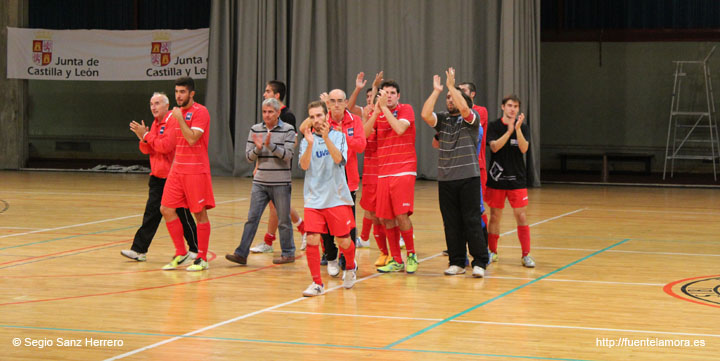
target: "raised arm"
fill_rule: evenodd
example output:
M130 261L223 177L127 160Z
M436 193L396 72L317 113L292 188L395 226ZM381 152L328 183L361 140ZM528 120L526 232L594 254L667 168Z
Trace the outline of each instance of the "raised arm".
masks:
M396 134L401 135L409 128L410 124L407 122L401 121L396 118L390 110L387 105L387 96L384 90L380 90L381 95L378 101L380 108L384 115L390 126Z
M450 95L456 108L459 110L462 116L467 122L472 124L475 120L470 108L467 104L464 98L459 90L455 87L455 72L454 68L450 67L446 72L446 83Z
M422 119L430 126L434 128L437 123L437 118L433 115L433 111L437 100L443 89L440 76L434 74L433 79L433 91L427 99L423 106L421 113Z
M174 107L172 111L172 115L177 121L181 132L184 137L190 146L194 145L202 136L205 130L205 129L190 128L185 121L182 115L181 107Z
M307 147L301 146L301 150L300 165L303 170L308 170L311 162L312 151L314 142L314 138L312 132L308 126L304 132L304 137L303 142L307 143Z
M522 125L524 121L525 117L524 113L521 113L518 117L515 126L516 138L517 136L519 150L523 153L526 153L529 147L529 143L526 139L522 131Z
M357 99L360 92L364 87L367 82L364 78L364 72L358 73L356 78L355 87L352 93L349 98L347 107L350 112L359 116L363 115L362 114L362 108L356 105Z

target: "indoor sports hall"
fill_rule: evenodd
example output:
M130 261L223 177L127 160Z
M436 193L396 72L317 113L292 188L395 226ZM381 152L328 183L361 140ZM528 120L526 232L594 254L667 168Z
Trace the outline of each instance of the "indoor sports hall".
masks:
M714 2L663 1L455 0L287 0L144 0L98 1L11 0L0 3L2 65L0 127L0 280L0 360L588 360L716 360L720 351L720 182L720 148L712 83L717 84L720 6ZM356 247L357 279L351 288L321 265L324 294L305 298L303 291L312 280L302 234L293 226L294 262L273 262L281 253L279 238L269 253L250 253L244 266L226 258L241 242L259 177L245 150L253 148L253 125L267 124L264 94L274 78L288 85L283 105L294 112L298 126L308 115L308 103L333 89L363 90L356 103L364 107L375 73L398 82L399 102L413 107L417 165L412 219L417 272L378 272L377 259L381 252L371 232L369 247ZM472 264L464 274L450 275L442 201L442 158L432 144L436 131L421 114L427 99L440 95L431 112L452 112L447 88L452 76L477 87L473 103L486 108L488 122L507 120L504 96L515 93L528 128L529 147L523 158L527 196L526 217L535 267L523 265L524 247L509 201L500 220L496 262L491 259L482 277L474 277ZM166 269L178 247L162 220L143 259L124 257L144 219L155 166L142 151L143 128L136 132L130 122L153 123L156 92L168 94L168 117L184 106L175 79L186 74L194 78L194 102L208 108L210 121L207 147L215 206L206 212L212 225L204 270ZM290 203L307 221L305 172L294 145ZM264 209L252 246L262 245L271 210ZM122 51L111 51L118 31L129 46ZM489 141L483 144L489 166L497 150ZM360 180L370 159L357 152ZM359 236L364 212L358 204L355 220ZM357 203L370 189L363 182L356 193ZM140 43L138 57L128 56L135 40ZM178 139L192 137L179 125ZM446 88L439 92L436 73ZM194 57L189 49L208 55Z

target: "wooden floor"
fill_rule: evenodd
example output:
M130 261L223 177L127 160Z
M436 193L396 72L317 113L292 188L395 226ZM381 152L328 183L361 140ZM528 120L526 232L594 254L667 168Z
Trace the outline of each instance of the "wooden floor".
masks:
M529 216L536 269L522 268L513 217L506 208L498 262L489 267L486 279L475 279L469 276L442 276L448 260L440 253L445 247L435 182L417 182L414 222L418 255L422 260L417 274L378 274L371 265L378 254L377 247L358 250L360 266L358 282L351 291L340 288L341 281L322 274L329 292L318 298L302 298L301 293L311 281L303 252L294 264L273 266L270 254L252 255L246 268L223 259L239 243L249 204L250 179L214 177L217 207L209 212L212 225L210 270L198 273L160 270L173 253L170 239L162 223L144 264L122 258L120 249L128 249L141 219L147 192L147 176L85 173L0 172L0 281L0 360L279 360L292 359L319 360L465 360L718 360L720 349L720 196L717 190L625 187L551 186L530 190ZM302 210L302 180L294 181L293 205ZM265 228L263 224L256 239L260 240Z

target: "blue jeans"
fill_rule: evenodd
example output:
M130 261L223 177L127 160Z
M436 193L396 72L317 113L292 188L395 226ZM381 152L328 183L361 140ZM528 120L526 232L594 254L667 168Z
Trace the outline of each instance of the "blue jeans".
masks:
M290 211L291 184L271 186L253 183L251 191L251 199L247 222L245 223L241 242L234 252L237 256L247 257L249 254L249 249L255 237L262 213L270 201L273 201L276 209L279 221L278 227L282 252L282 256L291 257L295 256L295 249Z

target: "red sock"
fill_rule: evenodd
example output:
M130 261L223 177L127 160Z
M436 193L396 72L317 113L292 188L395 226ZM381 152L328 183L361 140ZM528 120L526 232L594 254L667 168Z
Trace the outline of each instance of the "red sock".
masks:
M351 239L350 245L348 248L344 249L340 248L340 249L342 253L345 257L346 263L346 268L347 270L351 270L355 268L355 246L354 241L353 243Z
M264 241L267 245L272 246L273 241L276 239L276 235L268 232L269 233L266 233L264 237Z
M177 218L170 222L166 222L167 228L176 250L175 252L175 256L181 256L186 254L187 252L185 248L184 235L182 224L179 218Z
M408 230L404 231L400 230L400 232L404 240L406 246L406 250L408 254L413 253L415 253L414 244L413 233L413 229L412 227ZM395 227L398 228L399 231L399 227Z
M374 232L374 236L379 249L385 255L389 254L388 249L386 238L386 231L384 225L379 223L375 223L373 228Z
M373 225L372 220L366 217L363 217L362 226L362 230L360 236L363 241L365 241L369 240L370 232L372 225Z
M197 223L198 241L198 258L202 258L203 260L207 261L207 253L209 246L209 241L211 230L211 226L209 222L204 223Z
M309 245L308 243L306 250L307 263L313 280L316 284L321 285L323 284L321 274L320 260L319 245Z
M389 246L391 255L395 261L402 264L403 262L401 254L401 250L399 242L399 236L398 227L394 227L389 229L386 228L386 233L387 239Z
M483 214L481 217L481 218L487 228L488 224L489 226L488 219L488 218L486 214Z
M522 253L522 257L527 256L530 252L530 230L528 225L523 226L518 226L517 229L518 237L521 245Z
M301 220L299 225L297 225L297 228L300 233L304 235L305 234L304 225L304 220Z
M497 247L498 245L499 235L497 234L488 233L488 244L490 251L497 254Z

